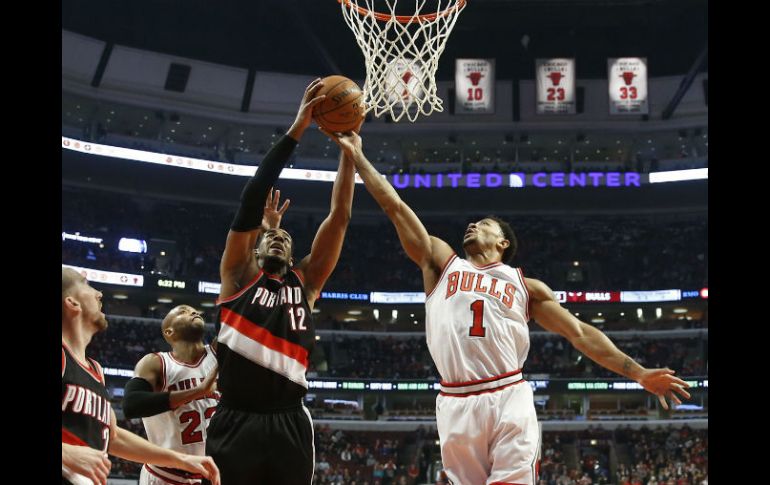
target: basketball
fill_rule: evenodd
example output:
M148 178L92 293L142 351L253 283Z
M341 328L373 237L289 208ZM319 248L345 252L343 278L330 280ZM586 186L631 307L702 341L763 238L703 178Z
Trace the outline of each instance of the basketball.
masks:
M364 117L363 94L358 85L353 81L343 76L333 75L323 78L323 85L316 94L317 97L326 93L326 98L313 108L313 117L317 124L329 132L344 132L354 130Z

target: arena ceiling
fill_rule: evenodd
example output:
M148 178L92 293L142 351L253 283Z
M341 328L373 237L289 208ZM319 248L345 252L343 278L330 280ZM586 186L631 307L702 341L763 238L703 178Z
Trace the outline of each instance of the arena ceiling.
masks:
M259 70L312 75L341 73L353 78L365 78L363 58L352 33L344 22L336 0L266 0L248 1L166 0L64 0L62 4L62 28L112 43L217 63ZM540 57L576 57L578 78L602 78L606 76L606 57L647 56L650 76L683 75L707 47L708 27L708 1L704 0L470 0L449 39L443 58L497 58L498 79L532 79L534 59ZM438 79L453 80L453 61L439 63Z

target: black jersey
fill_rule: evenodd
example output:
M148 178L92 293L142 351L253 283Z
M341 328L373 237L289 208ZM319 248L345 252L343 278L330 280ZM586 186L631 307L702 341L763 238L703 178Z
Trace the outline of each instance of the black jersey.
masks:
M111 405L105 384L104 375L100 366L92 359L88 359L88 367L77 360L63 342L62 347L62 398L61 402L62 416L62 442L75 445L87 446L99 450L106 451L108 447L111 415Z
M306 372L310 353L315 345L315 330L312 323L311 312L301 279L297 271L291 270L282 277L262 271L240 291L228 298L218 300L217 339L217 353L219 377L217 387L221 394L221 403L232 408L247 411L262 412L296 405L307 392Z

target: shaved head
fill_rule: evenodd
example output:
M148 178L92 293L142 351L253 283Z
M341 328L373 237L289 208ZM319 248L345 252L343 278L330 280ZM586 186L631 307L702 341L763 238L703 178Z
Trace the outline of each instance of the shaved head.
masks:
M178 305L170 311L163 320L161 326L162 333L164 337L172 346L174 341L198 342L203 339L205 328L205 323L199 311L188 305Z
M73 269L71 268L62 267L62 297L66 296L74 286L77 283L83 279L82 275Z

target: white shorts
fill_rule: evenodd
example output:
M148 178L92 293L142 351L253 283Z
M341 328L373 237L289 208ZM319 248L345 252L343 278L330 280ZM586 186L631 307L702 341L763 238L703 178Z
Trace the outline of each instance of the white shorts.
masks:
M139 485L166 485L187 484L191 484L200 485L201 480L191 480L165 473L161 470L154 469L153 472L149 471L148 466L144 465L140 471ZM163 475L167 476L167 480L162 477Z
M436 401L436 414L443 465L448 477L453 485L537 485L536 470L540 444L540 432L533 400L533 391L526 381L520 380L501 389L461 396L439 394Z

